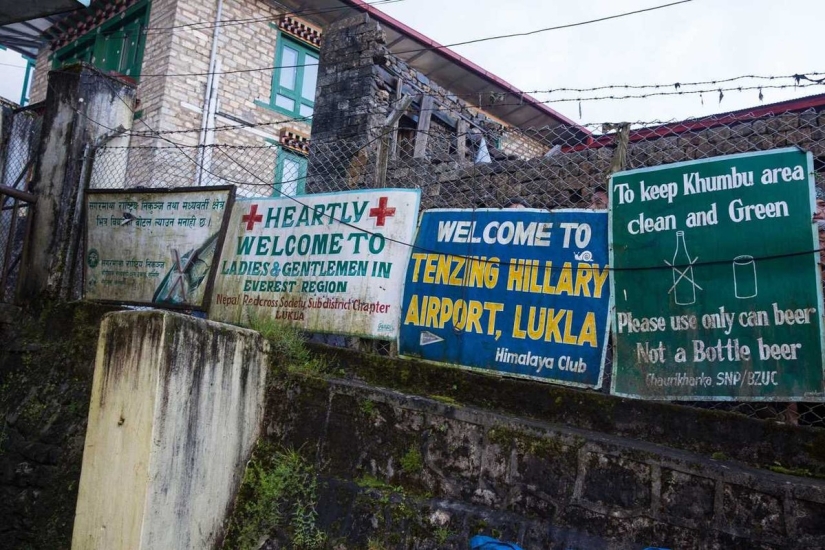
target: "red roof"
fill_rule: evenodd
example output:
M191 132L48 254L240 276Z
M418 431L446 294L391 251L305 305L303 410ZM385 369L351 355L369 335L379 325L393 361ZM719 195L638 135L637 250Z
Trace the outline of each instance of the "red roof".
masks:
M801 98L774 103L757 107L753 107L665 124L632 130L629 136L630 142L648 140L721 126L729 126L761 118L780 115L784 113L825 109L825 93ZM597 148L615 145L614 135L593 136L587 144L571 147L569 151Z

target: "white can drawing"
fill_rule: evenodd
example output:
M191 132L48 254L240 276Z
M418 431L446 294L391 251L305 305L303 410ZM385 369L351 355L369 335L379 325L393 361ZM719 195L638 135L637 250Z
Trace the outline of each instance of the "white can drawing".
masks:
M739 299L744 299L756 297L758 291L757 284L757 280L754 257L747 255L741 255L734 258L733 263L733 273L735 296Z

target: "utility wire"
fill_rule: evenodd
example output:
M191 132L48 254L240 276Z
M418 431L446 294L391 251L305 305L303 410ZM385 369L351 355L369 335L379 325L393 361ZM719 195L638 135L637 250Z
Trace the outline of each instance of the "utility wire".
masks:
M565 98L542 100L536 100L536 103L546 104L553 103L606 101L636 99L641 99L660 96L681 96L711 94L719 94L720 102L724 97L724 92L741 92L759 90L761 95L762 90L776 89L805 88L819 86L825 86L825 81L813 81L805 84L743 86L722 88L712 88L696 90L684 90L669 92L654 92L642 94L600 96ZM206 128L207 131L227 131L304 122L311 123L312 116L288 118L284 120L258 123L222 125ZM149 138L162 135L193 133L203 131L199 127L143 132L137 131L129 132L132 136ZM671 121L649 121L632 123L638 125L681 123L689 123L689 120ZM509 102L496 102L486 105L486 107L519 106L523 103ZM578 126L595 127L601 126L605 123L586 123ZM458 112L460 110L457 106L454 110Z
M680 0L675 2L652 7L580 22L550 27L524 32L486 37L448 44L424 48L412 49L393 53L399 54L441 49L464 45L472 44L501 39L528 36L551 31L577 27L586 25L620 18L670 7L691 2L694 0Z
M396 52L390 52L395 55L445 49L456 46L515 37L526 36L556 30L581 26L661 9L694 1L692 0L681 0L671 3L614 15L596 19L530 31L522 33L484 37L445 45L429 46ZM156 77L201 76L207 76L213 74L233 74L264 71L286 68L292 68L318 65L316 63L282 66L272 66L215 72L141 74L139 78Z

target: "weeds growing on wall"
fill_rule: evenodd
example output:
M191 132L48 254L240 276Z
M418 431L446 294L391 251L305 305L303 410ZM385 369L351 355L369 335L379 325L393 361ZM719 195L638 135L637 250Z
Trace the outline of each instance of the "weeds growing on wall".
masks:
M298 451L290 449L279 449L268 443L260 443L257 448L246 470L235 509L223 548L235 550L256 550L267 537L274 535L289 542L287 547L299 550L313 550L322 548L327 537L317 526L317 478L315 470Z
M324 375L329 373L329 366L325 359L311 353L305 346L306 338L303 331L293 325L282 323L268 317L262 317L250 313L249 318L250 327L260 333L270 343L273 360L276 366L285 367L288 372L312 375Z

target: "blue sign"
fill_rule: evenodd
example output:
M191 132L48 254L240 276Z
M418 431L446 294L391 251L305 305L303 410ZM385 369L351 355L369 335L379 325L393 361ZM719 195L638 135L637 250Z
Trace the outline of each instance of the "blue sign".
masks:
M447 209L424 211L408 267L402 308L399 347L400 355L575 386L600 388L608 330L609 291L608 276L607 213L587 210L489 209L465 210Z

